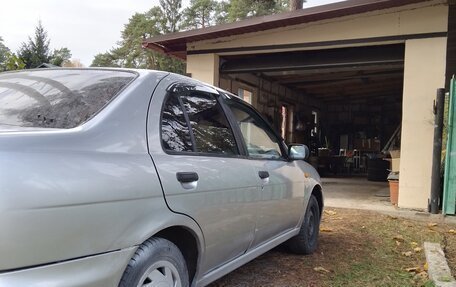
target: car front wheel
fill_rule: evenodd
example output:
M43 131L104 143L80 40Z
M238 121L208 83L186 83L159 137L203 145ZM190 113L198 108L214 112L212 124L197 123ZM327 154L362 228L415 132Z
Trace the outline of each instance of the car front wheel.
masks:
M138 249L133 257L130 261L125 271L119 284L119 287L135 286L139 287L189 287L188 272L184 257L176 245L166 239L160 238L151 238L138 247Z
M290 239L286 244L289 250L294 253L299 254L311 254L315 251L317 247L319 231L320 221L320 210L317 199L314 195L311 195L301 227L300 232L295 236Z

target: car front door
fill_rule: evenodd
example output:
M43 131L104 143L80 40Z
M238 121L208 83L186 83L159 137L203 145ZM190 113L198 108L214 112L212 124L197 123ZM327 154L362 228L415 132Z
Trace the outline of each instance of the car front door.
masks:
M227 99L226 102L230 109L234 118L238 125L242 135L250 161L255 170L259 190L261 199L260 199L255 232L255 237L252 247L255 247L265 241L297 227L304 212L305 177L295 162L287 160L285 147L281 145L281 140L266 122L253 108L241 101L236 99Z
M166 202L172 211L188 215L198 223L202 230L205 240L205 250L200 272L205 273L230 260L242 255L253 241L255 222L254 204L259 198L256 179L250 161L241 155L235 136L221 104L217 91L205 86L192 83L170 84L171 80L162 82L154 93L150 106L148 128L149 149L161 180Z

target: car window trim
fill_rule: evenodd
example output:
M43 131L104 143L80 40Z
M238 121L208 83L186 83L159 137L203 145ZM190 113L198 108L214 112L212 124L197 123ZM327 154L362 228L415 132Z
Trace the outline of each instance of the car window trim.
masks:
M219 93L220 95L219 100L223 110L233 131L238 147L240 154L247 158L249 157L246 144L241 131L234 116L226 102L226 96L220 92Z
M179 83L172 83L172 84L168 86L166 90L166 94L161 104L160 112L159 129L160 141L160 145L163 151L167 154L172 154L168 152L171 151L166 149L163 144L163 139L162 135L163 127L162 123L163 123L163 113L165 106L165 104L167 101L172 95L171 91L169 90L170 88ZM192 150L194 150L194 144L192 140ZM182 110L183 108L180 100L179 103ZM187 127L190 131L190 126L189 128L188 123L186 120ZM185 119L185 114L183 110L182 111L184 113L184 117ZM180 153L184 153L182 152L177 152Z
M180 95L176 95L178 101L184 116L184 118L186 122L187 127L189 131L190 139L192 143L192 152L197 152L196 147L196 140L193 131L192 127L188 114L185 109L185 107ZM165 98L168 99L168 98L169 97Z

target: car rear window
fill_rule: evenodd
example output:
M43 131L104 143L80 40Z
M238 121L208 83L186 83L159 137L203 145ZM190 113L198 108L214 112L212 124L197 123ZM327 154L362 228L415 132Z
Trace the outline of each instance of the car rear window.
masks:
M0 125L6 125L28 127L59 128L73 128L85 122L101 110L129 83L136 77L135 73L126 71L75 69L53 69L51 70L34 70L0 74Z

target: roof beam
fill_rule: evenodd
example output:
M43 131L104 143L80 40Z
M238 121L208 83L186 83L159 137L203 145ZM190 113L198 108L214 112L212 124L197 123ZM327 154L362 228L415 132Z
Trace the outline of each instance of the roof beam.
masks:
M262 72L300 70L326 68L351 67L355 68L370 65L404 63L404 44L390 45L359 47L306 51L277 53L271 54L258 54L249 56L232 58L224 57L225 61L221 66L220 73L241 73Z

